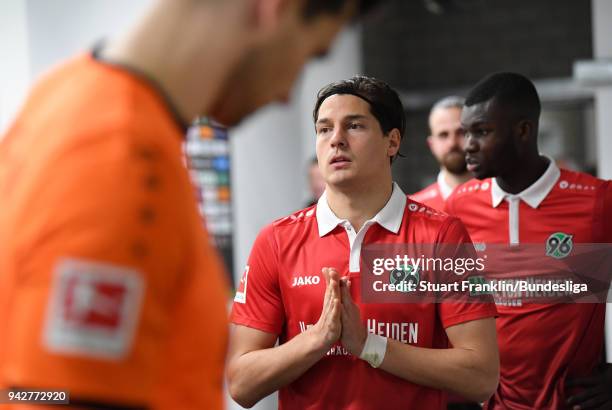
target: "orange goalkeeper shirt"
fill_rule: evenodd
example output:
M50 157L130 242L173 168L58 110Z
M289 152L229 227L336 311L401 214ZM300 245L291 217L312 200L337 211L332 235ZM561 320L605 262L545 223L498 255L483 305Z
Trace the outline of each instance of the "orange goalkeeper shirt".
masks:
M51 72L36 85L20 114L0 144L0 386L20 388L69 389L72 404L181 409L216 409L222 407L222 379L227 337L226 307L228 292L220 261L204 230L182 151L183 128L159 89L147 78L126 68L97 60L93 55L84 55Z

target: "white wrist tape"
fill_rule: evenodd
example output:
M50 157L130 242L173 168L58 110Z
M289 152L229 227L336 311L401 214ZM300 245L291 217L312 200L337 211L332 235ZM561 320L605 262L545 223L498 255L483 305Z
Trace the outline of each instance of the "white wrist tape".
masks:
M382 336L377 335L372 333L368 333L363 349L359 357L364 360L368 362L372 367L376 368L380 366L384 359L386 352L387 342L387 338Z

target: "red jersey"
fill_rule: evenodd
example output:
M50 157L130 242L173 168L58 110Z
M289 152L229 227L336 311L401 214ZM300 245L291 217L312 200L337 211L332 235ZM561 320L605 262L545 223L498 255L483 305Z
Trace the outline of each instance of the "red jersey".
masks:
M444 210L444 205L446 200L453 190L445 181L441 171L438 175L436 182L417 192L411 195L410 198L437 210Z
M496 322L500 349L501 370L499 387L488 403L488 409L566 409L565 401L572 392L565 392L565 379L589 374L599 362L604 334L605 304L538 304L532 303L519 306L498 305L499 316ZM446 210L463 221L475 243L484 248L488 244L544 244L553 235L571 236L573 243L611 243L612 226L610 215L612 208L612 189L607 182L585 174L560 169L551 160L549 167L537 181L519 194L511 195L504 192L494 179L471 180L452 193L446 204Z
M494 304L446 303L442 304L424 303L419 304L363 303L361 295L360 252L364 245L391 243L469 243L469 236L459 220L433 210L406 198L396 184L390 199L383 209L356 234L348 221L337 218L330 209L324 194L315 206L299 211L264 228L254 244L233 308L231 319L233 323L279 335L279 342L284 343L315 324L320 317L326 284L321 272L322 267L335 267L342 276L350 276L352 296L360 310L362 319L368 331L396 339L411 345L430 348L447 348L449 343L444 328L464 322L495 316ZM443 391L413 384L379 369L374 369L366 362L352 355L337 342L323 358L294 382L280 390L279 402L281 409L403 409L415 405L424 410L445 408L446 395Z

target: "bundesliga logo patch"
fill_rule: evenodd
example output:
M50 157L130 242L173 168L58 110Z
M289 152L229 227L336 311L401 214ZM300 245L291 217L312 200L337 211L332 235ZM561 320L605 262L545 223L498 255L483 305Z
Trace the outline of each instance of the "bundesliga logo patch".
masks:
M239 286L237 290L234 298L234 302L236 302L244 304L246 303L247 287L248 283L248 273L250 268L248 264L247 266L246 264L244 273L242 278L240 281Z
M137 325L144 291L144 280L139 273L129 268L91 261L79 260L64 260L57 265L54 273L53 284L50 296L44 333L44 343L49 350L56 352L109 359L121 359L129 353L135 329Z

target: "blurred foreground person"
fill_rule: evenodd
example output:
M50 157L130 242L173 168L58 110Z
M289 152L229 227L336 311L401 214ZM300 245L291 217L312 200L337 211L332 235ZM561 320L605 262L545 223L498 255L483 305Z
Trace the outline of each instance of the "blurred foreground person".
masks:
M227 337L226 307L228 291L219 259L202 227L188 173L183 163L182 142L187 125L198 115L208 115L227 125L233 125L264 104L285 99L306 60L325 54L340 28L374 1L338 0L157 0L137 25L119 40L77 57L47 74L37 83L0 147L0 387L70 390L71 405L86 408L218 409L222 407L222 379Z

